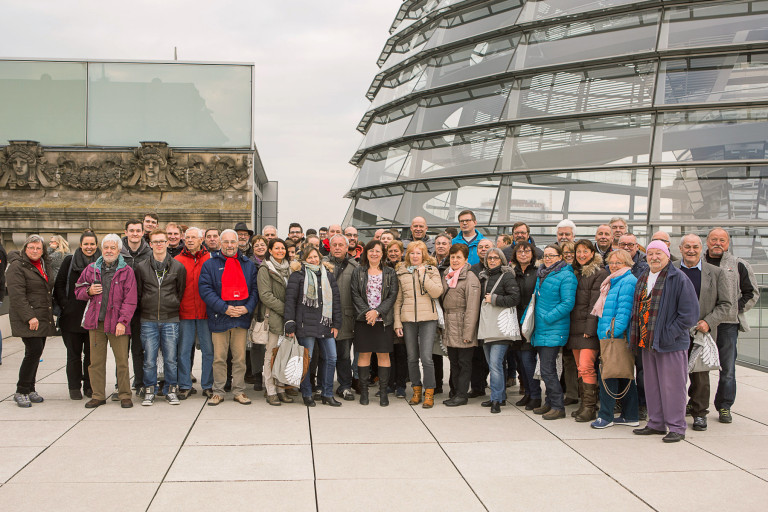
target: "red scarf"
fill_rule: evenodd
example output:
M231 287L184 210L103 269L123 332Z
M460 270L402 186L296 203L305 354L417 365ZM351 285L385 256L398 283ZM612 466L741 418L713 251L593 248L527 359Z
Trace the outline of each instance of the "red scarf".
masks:
M37 269L44 278L47 282L48 281L48 277L44 270L42 263L42 258L35 261L30 260L30 261Z
M222 276L222 288L221 297L223 301L242 300L249 298L249 290L239 261L237 257L227 257L224 270Z

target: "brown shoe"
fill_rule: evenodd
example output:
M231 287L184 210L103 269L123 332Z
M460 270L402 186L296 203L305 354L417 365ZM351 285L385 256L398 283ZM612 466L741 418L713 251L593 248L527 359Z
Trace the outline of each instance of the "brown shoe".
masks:
M233 400L243 405L247 405L251 404L251 400L243 393L240 394L235 396L234 396Z
M269 395L266 397L266 401L269 405L274 406L278 406L282 405L277 395Z
M558 419L565 418L565 411L562 409L551 409L550 411L542 415L542 419L547 420L554 420Z
M434 404L434 388L427 388L425 391L424 397L424 401L422 405L423 408L432 408Z
M121 408L131 408L133 407L133 403L131 399L121 399Z
M422 386L413 386L413 395L410 401L409 402L410 405L418 405L421 401L422 390Z
M207 405L210 406L216 406L223 402L223 398L219 395L217 394L213 394L208 400Z
M88 409L96 408L102 405L106 405L106 400L102 400L92 399L85 403L85 408L90 408Z
M293 398L289 397L285 392L279 392L278 391L277 396L280 401L284 403L292 403L294 402Z
M293 387L286 387L285 390L285 394L291 397L294 397L299 395L298 391Z
M538 415L542 415L547 413L551 410L551 406L545 403L545 404L537 408L533 409L533 413Z

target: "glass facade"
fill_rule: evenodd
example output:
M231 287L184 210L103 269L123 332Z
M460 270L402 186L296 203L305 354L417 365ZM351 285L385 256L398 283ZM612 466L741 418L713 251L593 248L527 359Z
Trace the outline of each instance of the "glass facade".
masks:
M227 64L23 61L22 61L0 61L0 96L4 99L0 117L0 142L11 140L34 140L48 146L131 147L142 141L163 141L176 148L225 148L239 149L252 147L252 65Z
M617 215L628 219L631 229L644 243L655 230L670 231L674 249L684 233L706 234L712 227L723 226L731 233L733 253L749 260L764 285L768 287L768 1L726 0L486 0L404 0L377 63L381 66L366 95L372 103L357 127L366 136L350 162L358 168L348 196L353 200L345 220L370 236L377 227L407 227L414 216L425 217L432 233L456 224L457 212L471 208L476 214L480 231L490 235L509 232L516 221L526 221L539 244L554 240L556 222L567 217L577 223L577 235L592 238L598 225ZM762 336L763 324L768 330L768 311L761 303L752 313L753 332L743 336L742 360L768 365L768 336Z

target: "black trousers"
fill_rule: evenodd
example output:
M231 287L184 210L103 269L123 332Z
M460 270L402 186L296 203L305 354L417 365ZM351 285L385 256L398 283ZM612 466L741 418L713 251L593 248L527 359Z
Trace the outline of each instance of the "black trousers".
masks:
M390 374L390 379L389 386L395 388L405 388L408 375L407 354L405 343L396 343L393 347L393 351L390 355L390 364L393 369ZM437 381L439 385L441 381Z
M443 360L443 355L433 354L432 357L434 367L436 386L436 388L442 388L443 384L444 375Z
M144 378L143 370L144 358L144 352L140 333L141 329L140 314L136 313L131 321L131 338L130 347L134 378L133 380L134 386L137 390L143 386Z
M27 394L35 390L36 375L39 366L40 358L44 350L46 337L22 337L25 348L25 354L20 367L16 393Z
M90 341L88 332L83 333L66 331L62 330L62 336L67 352L66 372L68 383L68 389L73 390L80 390L81 386L85 389L91 388L88 370L90 363Z
M471 371L471 386L474 391L484 391L487 387L487 378L489 374L489 369L483 348L479 345L473 348L472 352ZM453 374L453 364L451 370ZM468 349L459 349L462 350L470 350Z
M472 376L473 361L474 347L466 348L461 348L447 347L450 364L450 376L452 388L455 390L457 396L461 398L467 398L469 388L470 380Z

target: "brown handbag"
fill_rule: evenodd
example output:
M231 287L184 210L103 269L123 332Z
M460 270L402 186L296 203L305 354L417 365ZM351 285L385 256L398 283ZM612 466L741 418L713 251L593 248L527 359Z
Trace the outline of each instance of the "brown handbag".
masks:
M605 379L613 378L618 379L627 379L631 381L635 378L635 358L633 353L629 346L627 337L619 338L614 338L614 325L615 319L612 319L609 333L610 337L600 340L600 374L606 392L616 399L620 399L628 392L629 384L617 395L613 395L605 385Z

